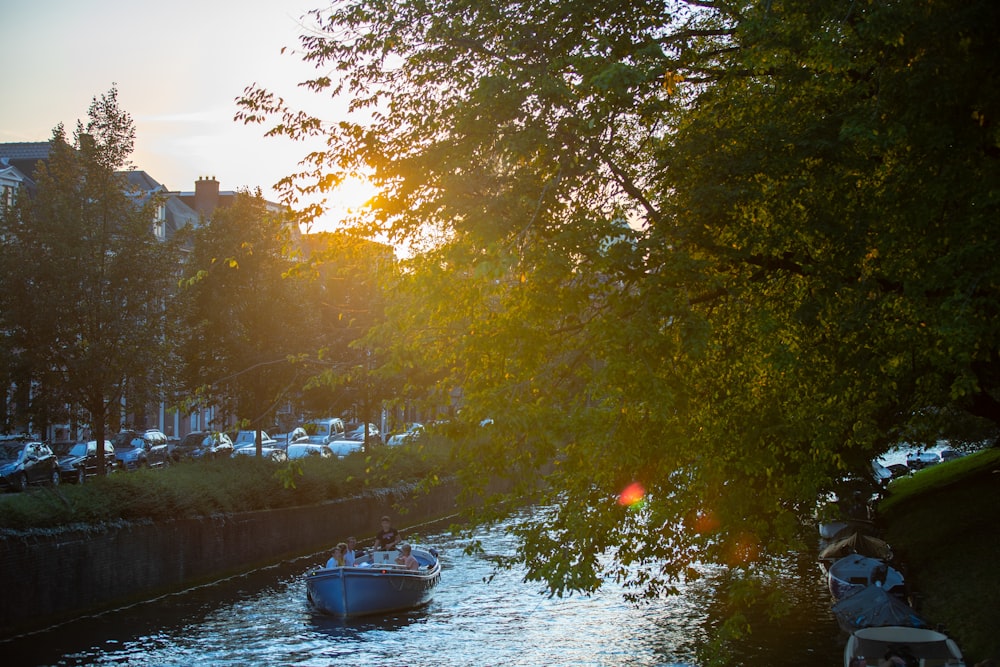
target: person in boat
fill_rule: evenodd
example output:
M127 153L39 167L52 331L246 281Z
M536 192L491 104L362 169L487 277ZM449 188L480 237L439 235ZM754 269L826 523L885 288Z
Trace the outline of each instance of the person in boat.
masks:
M919 667L919 661L910 651L909 646L904 646L899 648L890 648L886 653L884 657L887 667Z
M350 536L347 541L343 552L344 556L345 565L351 567L355 566L357 558L363 554L357 552L356 547L356 539L354 536Z
M401 541L401 537L398 531L392 527L390 519L387 515L381 518L381 530L375 535L375 550L394 550Z
M404 543L399 545L399 556L395 559L396 564L404 566L407 570L418 570L420 566L418 561L412 554L412 547L408 544Z
M331 569L337 567L341 567L345 566L344 552L346 551L346 544L342 543L338 543L334 548L332 552L331 558L327 561L326 568Z

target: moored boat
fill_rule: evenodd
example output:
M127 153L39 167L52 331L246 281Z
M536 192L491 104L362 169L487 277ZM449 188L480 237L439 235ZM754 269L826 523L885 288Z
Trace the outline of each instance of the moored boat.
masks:
M827 543L841 539L853 532L857 532L874 533L875 529L871 521L864 519L841 519L820 523L818 527L820 538Z
M431 590L440 580L440 563L436 551L413 548L411 552L419 564L419 569L409 570L395 563L398 551L378 551L364 555L356 561L355 566L345 567L323 568L310 572L306 577L307 596L315 608L324 613L344 617L352 617L379 614L415 608L429 601Z
M924 667L966 667L960 650L953 640L943 633L923 628L893 626L861 628L851 633L846 643L844 653L844 667L861 664L861 657L869 666L895 664L900 664ZM888 659L897 657L901 660L890 663Z
M827 575L830 592L838 601L875 584L882 586L889 594L901 597L905 595L903 576L899 571L891 567L883 560L856 554L852 554L836 561L830 565Z
M832 610L841 629L848 633L859 629L871 627L898 626L928 628L929 624L907 604L880 586L872 585L834 604Z
M893 555L891 548L885 541L877 537L858 531L846 532L846 536L831 543L820 551L818 558L825 572L836 561L850 555L859 555L888 561L892 559Z

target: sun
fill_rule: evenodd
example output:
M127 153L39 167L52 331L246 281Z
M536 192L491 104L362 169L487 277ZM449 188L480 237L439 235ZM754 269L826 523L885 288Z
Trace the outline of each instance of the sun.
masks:
M353 175L344 179L328 196L328 203L331 209L354 213L368 204L378 193L378 189L365 177Z
M334 231L343 228L346 219L361 212L378 193L378 188L369 180L363 176L357 175L352 175L347 177L338 185L322 197L325 202L323 215L310 224L309 231L313 233Z

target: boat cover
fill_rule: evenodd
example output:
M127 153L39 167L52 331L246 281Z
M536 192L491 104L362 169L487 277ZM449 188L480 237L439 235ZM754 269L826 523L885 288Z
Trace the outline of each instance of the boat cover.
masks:
M858 532L852 532L847 536L830 544L819 553L819 558L823 560L836 560L854 554L885 560L892 560L892 551L887 542L878 538Z
M910 607L878 585L871 585L856 593L837 602L833 607L833 611L841 628L848 633L862 628L890 626L900 626L918 628L929 628L928 624Z

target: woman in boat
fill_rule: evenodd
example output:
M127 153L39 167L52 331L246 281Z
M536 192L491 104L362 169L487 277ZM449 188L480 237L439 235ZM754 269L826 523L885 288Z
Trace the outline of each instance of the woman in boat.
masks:
M326 568L331 569L337 567L341 567L345 566L345 561L344 554L347 547L345 543L338 543L333 549L331 558L327 561Z
M396 564L404 566L407 570L418 570L420 566L418 561L411 553L412 550L409 544L404 543L399 545L400 555L395 559Z

